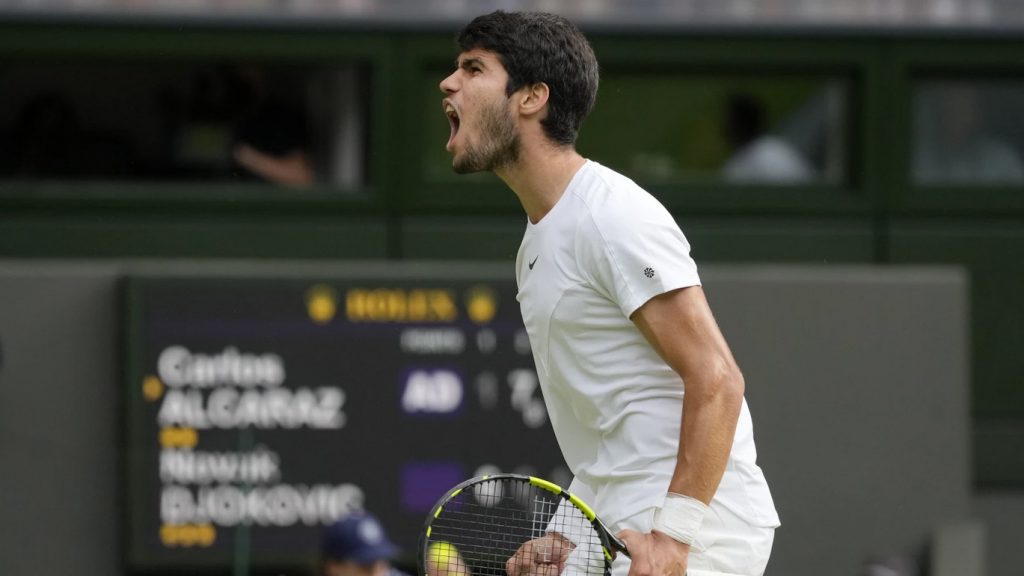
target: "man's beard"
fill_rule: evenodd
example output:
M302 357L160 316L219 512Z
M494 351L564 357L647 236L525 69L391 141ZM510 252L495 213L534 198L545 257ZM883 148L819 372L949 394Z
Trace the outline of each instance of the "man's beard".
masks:
M504 107L504 102L498 102L492 107L484 109L481 119L481 142L476 146L468 145L461 158L456 158L452 167L456 173L463 174L485 171L492 171L515 163L519 159L521 144L514 117Z

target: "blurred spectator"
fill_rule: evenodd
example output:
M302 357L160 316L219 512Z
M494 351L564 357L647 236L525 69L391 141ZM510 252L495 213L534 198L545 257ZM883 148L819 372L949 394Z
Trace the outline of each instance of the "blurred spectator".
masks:
M229 71L229 100L236 105L235 136L231 151L238 173L269 182L290 185L308 185L314 181L313 164L309 154L309 138L306 118L302 111L285 103L270 93L263 71L256 66L240 66Z
M726 103L726 117L724 122L725 138L734 152L722 168L723 179L729 182L740 183L792 184L809 182L815 178L815 170L784 138L768 133L765 110L757 99L747 94L737 94L729 97Z
M356 66L347 64L200 62L169 62L156 66L135 62L77 62L71 63L8 62L3 69L4 89L0 94L0 181L12 179L209 182L238 181L302 185L320 181L351 190L365 184L365 78Z
M1016 151L1003 141L988 132L976 87L965 84L958 83L938 86L926 91L918 101L918 113L913 162L914 182L926 184L1003 184L1018 183L1024 180L1024 167Z
M390 541L378 519L369 513L354 513L334 523L325 530L321 546L321 557L320 576L409 576L391 566L391 562L399 552L399 548Z

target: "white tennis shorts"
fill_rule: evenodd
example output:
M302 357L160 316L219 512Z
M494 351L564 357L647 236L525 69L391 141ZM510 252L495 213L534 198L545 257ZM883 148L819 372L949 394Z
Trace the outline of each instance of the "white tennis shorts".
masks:
M713 502L691 549L688 561L687 576L762 576L770 557L774 536L774 528L753 526ZM617 528L646 533L652 530L654 509L652 508L617 523ZM613 576L627 576L631 560L620 553L613 564Z

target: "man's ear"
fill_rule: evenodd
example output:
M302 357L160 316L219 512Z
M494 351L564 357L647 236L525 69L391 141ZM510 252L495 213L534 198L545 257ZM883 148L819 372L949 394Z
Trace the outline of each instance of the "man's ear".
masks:
M520 90L518 97L519 109L520 113L528 116L537 114L543 111L548 103L549 95L549 88L547 83L539 82L532 85L527 86Z

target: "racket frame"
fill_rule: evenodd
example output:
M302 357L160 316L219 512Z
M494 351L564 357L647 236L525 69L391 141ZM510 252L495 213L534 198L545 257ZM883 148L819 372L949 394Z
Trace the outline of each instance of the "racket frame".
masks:
M451 489L438 500L427 517L420 540L419 568L422 576L429 576L427 569L431 530L435 519L440 517L448 503L468 488L487 481L510 480L524 482L553 494L577 508L591 524L597 535L605 558L606 573L610 573L610 567L616 552L629 556L625 543L615 536L593 510L583 500L554 483L538 477L516 474L503 473L475 477L462 482Z

